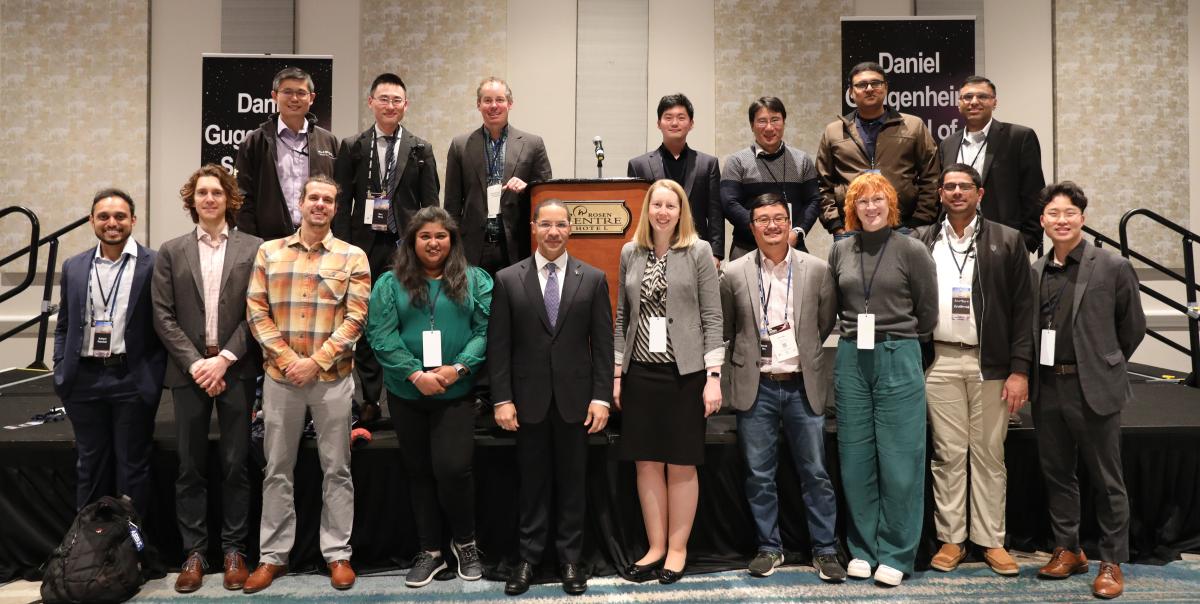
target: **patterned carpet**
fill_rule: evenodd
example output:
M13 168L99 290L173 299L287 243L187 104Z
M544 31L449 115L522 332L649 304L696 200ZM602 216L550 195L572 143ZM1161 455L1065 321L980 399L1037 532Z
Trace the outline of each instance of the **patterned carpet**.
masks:
M362 576L352 590L335 593L324 575L292 575L279 579L269 589L250 598L221 588L219 575L209 575L202 590L185 597L172 591L174 576L148 583L132 601L140 603L221 602L392 602L467 603L507 601L518 602L589 604L593 603L770 602L932 602L945 603L1092 602L1090 587L1097 565L1092 563L1092 574L1055 582L1036 579L1036 570L1047 558L1045 554L1015 556L1022 567L1019 578L1005 578L995 575L981 563L966 564L954 573L921 572L896 588L879 588L871 581L851 581L841 584L822 584L809 566L782 567L770 578L756 579L741 571L686 576L681 582L667 587L656 583L632 584L615 577L591 579L587 593L579 597L565 596L557 584L536 586L520 598L505 598L502 583L483 581L469 583L456 580L437 582L421 589L405 588L401 571ZM1123 565L1127 591L1117 602L1200 602L1200 560L1186 560L1163 566ZM0 587L0 603L25 603L37 600L36 583L17 584Z

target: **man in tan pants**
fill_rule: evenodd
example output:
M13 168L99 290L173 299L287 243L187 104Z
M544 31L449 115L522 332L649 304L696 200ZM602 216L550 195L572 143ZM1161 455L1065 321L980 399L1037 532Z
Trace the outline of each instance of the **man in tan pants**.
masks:
M1033 357L1033 311L1028 254L1019 231L985 219L978 209L983 197L982 178L973 167L962 163L947 166L938 182L940 199L946 218L917 232L937 263L939 318L933 337L934 362L927 372L927 404L933 445L932 466L936 533L942 545L930 564L934 569L950 572L966 557L968 539L984 549L984 561L999 575L1016 576L1019 568L1004 548L1006 484L1004 446L1009 414L1027 403L1028 376ZM970 526L967 530L968 490Z

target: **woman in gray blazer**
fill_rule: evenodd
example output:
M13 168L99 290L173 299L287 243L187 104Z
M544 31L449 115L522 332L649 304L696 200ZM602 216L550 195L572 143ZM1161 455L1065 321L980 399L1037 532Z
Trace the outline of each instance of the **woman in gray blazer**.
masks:
M706 418L721 407L720 368L723 362L722 319L718 277L710 247L696 233L686 193L676 182L664 179L653 183L645 196L635 237L622 248L615 328L615 364L614 401L622 414L621 458L636 461L638 489L649 546L645 556L625 569L625 578L640 582L658 576L660 583L673 583L682 577L687 555L686 548L696 510L698 491L697 465L703 463Z

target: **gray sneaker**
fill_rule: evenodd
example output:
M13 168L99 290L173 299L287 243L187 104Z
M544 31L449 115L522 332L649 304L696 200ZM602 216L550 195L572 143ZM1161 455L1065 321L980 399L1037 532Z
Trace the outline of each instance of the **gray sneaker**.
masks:
M749 572L752 576L761 577L767 577L774 573L775 569L783 564L783 556L782 552L766 550L760 550L748 565Z
M442 555L435 556L425 551L420 551L415 557L411 568L406 576L405 582L406 586L414 588L422 587L433 581L436 574L447 567L446 563Z
M481 579L483 574L483 569L481 561L481 554L474 540L461 545L451 539L452 548L457 561L457 574L462 580L473 581Z
M840 582L845 581L847 574L845 569L841 564L835 554L815 554L813 561L813 566L817 569L819 578L824 581L835 582Z

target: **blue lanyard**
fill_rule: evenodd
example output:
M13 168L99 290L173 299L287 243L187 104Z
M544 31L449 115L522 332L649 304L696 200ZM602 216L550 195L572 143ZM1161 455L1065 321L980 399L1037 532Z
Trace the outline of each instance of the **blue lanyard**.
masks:
M93 266L97 288L99 289L103 306L103 312L107 314L108 320L112 321L112 313L109 309L110 301L115 302L120 283L130 255L122 253L123 257L111 289L106 296L98 270L98 266L94 258ZM90 304L91 308L90 315L94 322L95 317L95 311L94 304ZM91 298L89 282L89 290L88 294L90 303Z
M769 328L768 311L771 292L774 282L773 280L765 292L763 286L762 269L766 267L762 265L764 259L759 251L759 262L760 266L759 275L759 287L760 299L762 307L763 332L765 333ZM784 323L788 323L790 308L790 296L792 289L792 264L788 261L787 288L786 295Z
M493 141L485 127L482 129L485 139L485 153L488 164L488 185L502 184L504 161L507 137L507 127L498 140Z

